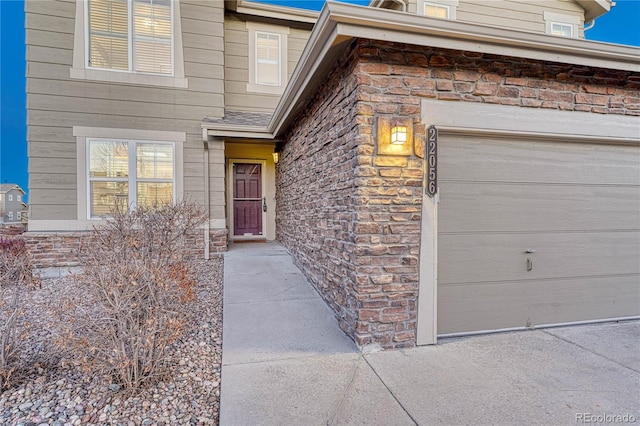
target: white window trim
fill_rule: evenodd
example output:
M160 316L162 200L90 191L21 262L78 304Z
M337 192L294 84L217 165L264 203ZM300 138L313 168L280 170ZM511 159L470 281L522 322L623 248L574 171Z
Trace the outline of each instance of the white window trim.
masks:
M73 134L76 138L77 150L77 217L79 221L93 221L98 220L102 218L91 218L90 213L90 198L89 193L90 189L88 173L88 141L98 139L117 139L128 142L145 142L172 143L174 147L174 201L183 200L184 160L183 148L187 137L185 132L127 129L101 128L73 126Z
M173 61L173 75L150 74L118 70L92 68L88 67L88 37L87 0L76 0L73 59L73 65L70 71L70 78L128 84L188 88L188 81L185 77L180 9L179 0L172 0L173 25L172 29Z
M249 81L246 87L247 92L271 94L282 94L287 83L288 71L288 44L287 40L290 29L286 27L272 25L253 22L246 22L246 28L248 32ZM257 84L256 77L257 62L256 57L257 53L256 48L256 33L270 33L280 35L280 85L271 85Z
M459 5L459 0L427 0L429 1L422 0L418 0L418 14L425 16L425 8L427 5L441 7L446 7L448 10L448 15L447 19L452 20L457 20L457 9Z
M8 220L13 221L14 219L13 211L9 211L7 217L8 215Z
M10 194L8 196L8 201L13 201L13 196L14 195Z
M572 34L570 38L579 38L579 28L583 23L582 19L579 15L566 14L562 14L544 11L545 30L546 34L552 35L558 37L562 37L564 36L556 35L552 34L552 24L558 24L571 26L572 30Z

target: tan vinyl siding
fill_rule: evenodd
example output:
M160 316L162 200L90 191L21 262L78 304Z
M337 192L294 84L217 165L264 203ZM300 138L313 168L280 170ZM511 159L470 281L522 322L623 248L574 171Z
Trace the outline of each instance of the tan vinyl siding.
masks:
M457 9L456 21L466 22L505 28L544 33L545 29L544 12L548 12L581 16L582 24L584 20L584 9L576 2L572 0L538 0L534 1L528 0L460 0ZM420 3L416 0L410 0L407 11L411 13L424 14L418 8ZM581 27L579 36L583 38L583 31Z
M247 91L247 83L249 83L249 33L246 27L246 22L234 15L226 15L225 20L225 73L226 77L225 86L225 98L227 110L258 112L272 112L280 99L280 95L259 93L252 93ZM291 28L287 38L288 49L287 56L288 61L287 66L288 77L290 76L298 61L310 34L310 30Z
M27 0L26 6L28 142L31 216L32 220L77 220L76 140L71 129L78 126L183 132L187 135L183 152L184 197L195 202L203 202L204 175L201 121L206 116L222 116L224 107L223 2L180 0L180 8L185 75L189 88L173 88L145 85L136 85L70 78L73 56L76 6L75 1L51 1ZM224 197L213 201L216 218L224 218ZM218 176L211 179L212 188L223 188L223 178Z
M579 5L572 1L540 1L498 0L488 2L480 0L461 0L457 12L457 20L474 23L545 33L544 11L562 14L563 13L584 16L584 11Z

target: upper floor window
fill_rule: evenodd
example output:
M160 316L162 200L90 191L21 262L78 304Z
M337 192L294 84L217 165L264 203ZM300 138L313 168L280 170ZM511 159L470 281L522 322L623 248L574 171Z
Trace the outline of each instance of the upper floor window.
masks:
M551 34L554 35L566 37L572 37L573 35L573 25L552 22L551 25Z
M17 194L19 195L16 195L16 201L21 202L22 200L22 199L21 195Z
M578 38L578 29L583 23L581 17L576 15L555 13L544 11L545 31L548 34L562 37L573 38Z
M456 20L456 13L459 1L457 0L431 0L427 1L421 0L418 2L419 6L419 10L423 15L435 18Z
M247 22L246 26L248 30L249 44L249 80L247 86L247 91L252 92L278 94L282 93L287 81L287 36L290 28L251 22Z
M14 195L10 194L8 196L8 201L13 201L13 196Z
M171 0L89 0L87 9L88 19L88 66L95 68L108 69L157 74L173 74L172 22L173 18Z
M255 53L256 57L255 78L256 84L277 86L281 86L281 34L261 32L255 31L255 37L256 49Z
M426 16L444 19L449 19L449 6L443 6L425 3L425 8L424 13Z
M189 85L184 72L184 59L179 0L76 0L73 58L73 65L70 71L70 78L107 82L185 88Z

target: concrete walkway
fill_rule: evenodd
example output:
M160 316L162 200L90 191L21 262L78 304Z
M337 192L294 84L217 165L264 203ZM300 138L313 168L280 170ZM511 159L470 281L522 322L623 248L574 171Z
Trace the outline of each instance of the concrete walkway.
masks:
M339 328L333 314L293 264L287 252L276 243L256 244L233 244L225 257L222 385L220 425L224 426L291 425L407 425L518 424L568 425L591 423L640 422L640 322L580 326L442 340L440 345L362 355Z

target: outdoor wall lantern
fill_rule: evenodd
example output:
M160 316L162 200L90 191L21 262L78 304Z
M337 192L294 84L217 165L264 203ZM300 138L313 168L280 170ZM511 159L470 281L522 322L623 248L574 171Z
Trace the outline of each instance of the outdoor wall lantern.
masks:
M413 152L413 117L408 117L379 116L377 120L377 155L406 156L410 156Z
M407 127L405 126L395 125L397 126L392 127L391 132L391 143L396 145L400 145L406 143L407 141Z
M272 154L274 163L278 165L280 158L280 152L282 151L284 143L281 141L276 141L274 148L274 152Z

